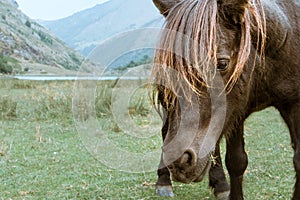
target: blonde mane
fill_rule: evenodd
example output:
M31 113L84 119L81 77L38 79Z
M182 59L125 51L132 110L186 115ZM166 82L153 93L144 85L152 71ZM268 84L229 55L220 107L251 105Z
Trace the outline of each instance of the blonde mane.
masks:
M155 89L164 94L165 101L170 103L174 100L174 96L184 95L188 98L186 84L191 91L197 94L203 94L203 88L208 87L209 80L215 75L217 62L217 46L216 42L217 24L219 17L225 13L219 13L218 0L183 0L171 9L166 21L156 52L151 76L159 86ZM251 0L251 3L246 7L246 11L241 20L241 35L238 54L236 60L235 69L226 85L227 92L231 90L239 78L250 55L250 51L253 44L256 44L256 53L262 57L265 44L265 18L263 8L260 0ZM254 31L255 38L250 37Z

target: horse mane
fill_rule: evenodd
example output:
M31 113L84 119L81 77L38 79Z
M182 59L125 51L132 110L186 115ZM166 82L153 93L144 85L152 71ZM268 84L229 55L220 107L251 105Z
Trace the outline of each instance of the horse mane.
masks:
M174 96L183 95L189 99L189 91L195 93L199 95L203 93L203 87L208 88L211 80L217 72L216 66L217 64L217 47L216 40L217 24L219 17L226 14L219 11L218 0L183 0L173 7L168 14L155 55L151 76L157 85L156 91L163 93L166 102L171 103ZM260 52L261 56L264 48L266 31L264 11L260 0L248 0L251 2L247 6L245 14L242 16L240 28L241 34L239 50L236 60L235 69L226 85L226 88L229 92L234 86L240 76L249 57L252 44L256 44L256 52ZM250 37L254 30L255 38ZM251 40L256 38L256 42Z

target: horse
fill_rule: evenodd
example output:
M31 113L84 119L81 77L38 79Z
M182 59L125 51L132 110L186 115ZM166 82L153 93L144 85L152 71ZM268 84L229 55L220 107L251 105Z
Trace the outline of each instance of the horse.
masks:
M164 123L161 130L163 141L161 159L157 172L156 193L161 196L174 196L171 180L185 183L198 182L202 180L205 174L209 172L209 184L217 199L243 199L243 176L248 164L248 158L244 148L244 122L251 113L259 111L269 107L274 107L278 110L289 129L291 140L291 145L294 151L293 162L296 174L296 179L292 200L300 200L300 52L300 0L294 0L179 0L153 0L154 4L165 18L164 28L161 32L154 58L151 77L155 84L152 95ZM222 164L219 144L222 138L226 140L226 149L225 162L231 184L227 183Z

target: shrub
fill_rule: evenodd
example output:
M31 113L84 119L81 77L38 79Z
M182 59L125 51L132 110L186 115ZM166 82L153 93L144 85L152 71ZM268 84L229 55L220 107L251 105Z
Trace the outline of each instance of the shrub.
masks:
M47 44L52 45L53 44L53 40L49 37L43 32L41 31L39 31L38 34L40 38L41 41Z
M7 119L16 118L17 116L17 102L7 96L5 96L0 98L0 119Z
M7 74L11 74L13 71L13 67L9 65L5 64L7 63L2 64L4 63L0 63L0 73Z
M0 73L9 74L11 74L14 70L14 68L18 68L20 67L18 61L16 59L2 55L0 53Z
M69 55L72 60L73 60L76 65L81 65L82 63L82 62L78 56L74 53L70 53Z
M26 26L30 28L31 28L31 23L28 19L25 23Z

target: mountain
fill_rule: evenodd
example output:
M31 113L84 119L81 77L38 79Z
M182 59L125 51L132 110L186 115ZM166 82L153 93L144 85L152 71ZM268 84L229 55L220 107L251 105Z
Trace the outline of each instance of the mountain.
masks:
M104 40L117 34L132 30L139 28L152 27L160 27L163 23L163 18L154 6L151 0L111 0L101 4L97 5L94 7L77 13L69 17L53 21L40 21L40 23L54 33L73 48L80 51L83 55L87 56L91 50Z
M48 73L55 74L62 73L67 74L74 70L78 70L84 58L77 52L68 47L62 40L55 36L42 26L22 13L18 8L18 4L13 0L0 0L0 73L7 73L14 72L19 73L23 72L35 74L38 73Z

